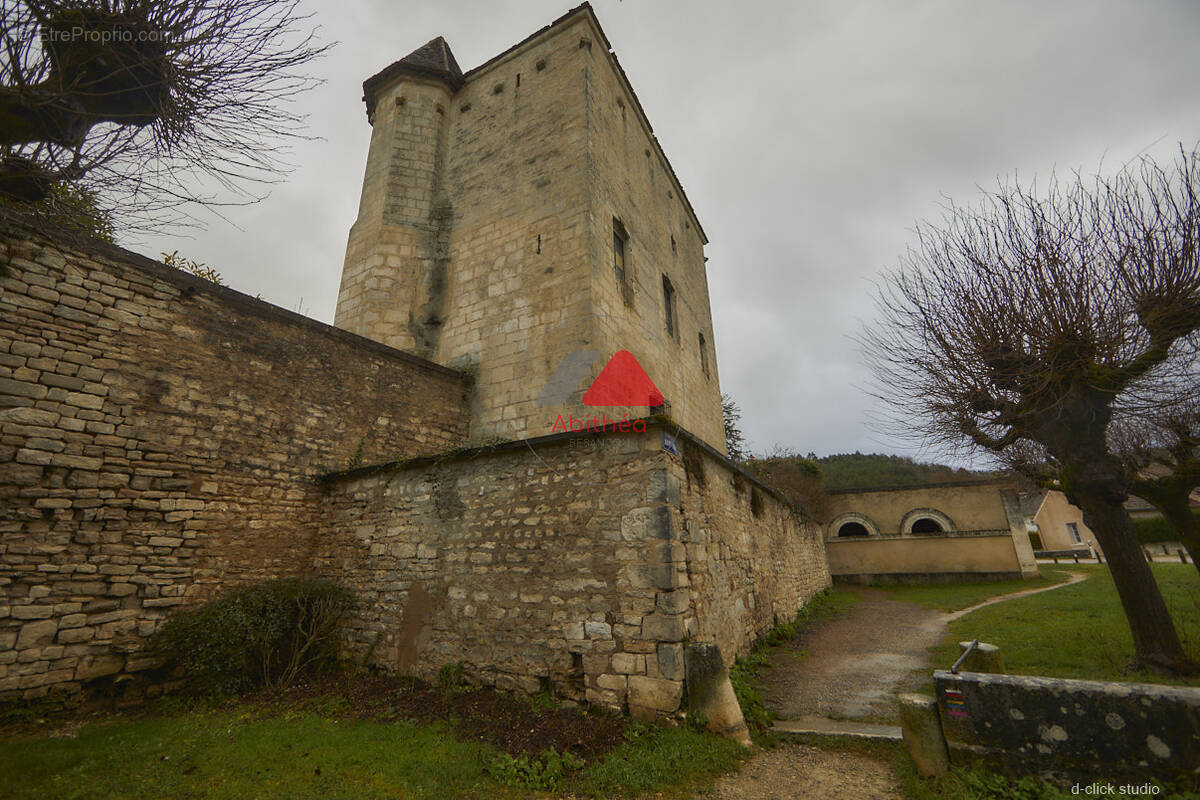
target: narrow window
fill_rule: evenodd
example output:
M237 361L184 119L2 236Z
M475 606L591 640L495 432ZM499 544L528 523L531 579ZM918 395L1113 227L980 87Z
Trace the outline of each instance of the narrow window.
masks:
M670 240L671 250L673 255L677 253L677 246L675 238L672 234Z
M702 371L706 378L710 377L709 362L705 338L702 332L698 334L699 349Z
M1082 540L1076 523L1071 522L1066 524L1073 543L1081 543Z
M626 267L626 256L628 244L628 235L622 223L614 217L613 222L613 265L618 278L624 284L627 278Z
M664 309L666 328L668 335L673 338L678 338L675 302L675 291L668 277L663 274L662 279L663 289Z

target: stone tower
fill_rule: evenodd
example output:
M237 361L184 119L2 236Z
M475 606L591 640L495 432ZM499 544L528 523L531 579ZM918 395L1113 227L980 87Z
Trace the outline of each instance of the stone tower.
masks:
M590 408L581 396L616 351L630 350L664 395L673 419L724 453L723 426L703 249L707 238L590 6L585 3L520 43L465 74L440 36L363 83L372 134L358 216L350 232L335 321L337 326L476 376L471 426L472 437L528 438L551 433L559 417L644 417L649 408Z

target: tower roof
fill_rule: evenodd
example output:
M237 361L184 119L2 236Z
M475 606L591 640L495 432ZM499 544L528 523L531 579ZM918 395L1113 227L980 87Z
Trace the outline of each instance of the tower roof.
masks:
M450 85L452 89L457 89L463 83L463 73L455 59L449 46L443 37L438 36L368 79L363 83L364 95L369 119L373 116L376 100L376 93L380 87L398 75L411 74L442 80Z

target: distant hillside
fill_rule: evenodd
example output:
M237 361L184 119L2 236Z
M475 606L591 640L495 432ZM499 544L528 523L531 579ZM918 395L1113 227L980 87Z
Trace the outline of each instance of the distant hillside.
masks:
M913 485L980 479L994 476L998 473L958 469L944 465L920 463L908 457L882 454L864 454L856 452L852 454L836 454L814 459L820 464L826 488L830 490Z

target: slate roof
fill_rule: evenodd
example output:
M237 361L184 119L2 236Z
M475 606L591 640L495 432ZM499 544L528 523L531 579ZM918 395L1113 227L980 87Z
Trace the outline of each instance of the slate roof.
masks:
M379 86L391 80L394 76L407 73L443 80L456 90L464 82L463 73L444 37L438 36L368 79L363 83L364 97L369 119L373 116L376 103L375 92Z

